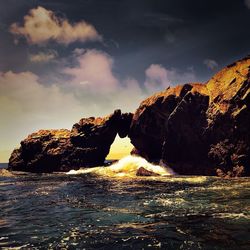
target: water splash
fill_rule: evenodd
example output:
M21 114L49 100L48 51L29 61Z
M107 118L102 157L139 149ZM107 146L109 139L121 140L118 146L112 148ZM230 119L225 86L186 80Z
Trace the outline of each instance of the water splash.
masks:
M0 176L5 177L12 177L15 175L13 173L6 169L0 169Z
M107 167L99 167L83 169L75 170L71 170L66 174L72 175L83 174L87 174L89 173L101 176L114 177L136 177L137 172L140 167L142 167L147 170L159 175L160 176L170 176L174 174L174 172L169 168L163 167L159 165L154 165L150 163L145 159L141 157L129 155L121 159L117 162Z

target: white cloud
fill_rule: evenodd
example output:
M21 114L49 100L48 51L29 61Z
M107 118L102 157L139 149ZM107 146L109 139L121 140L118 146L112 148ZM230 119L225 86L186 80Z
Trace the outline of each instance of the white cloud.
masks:
M40 52L35 54L31 54L29 55L29 59L31 62L38 63L46 63L54 60L58 55L56 51L54 50L49 50L45 52Z
M126 79L121 79L117 76L115 76L113 71L114 61L109 55L101 51L93 49L92 50L74 49L73 55L76 61L76 66L62 68L61 72L71 77L70 84L72 86L71 90L74 91L76 97L88 105L91 103L95 104L96 109L100 111L101 114L113 112L113 110L119 108L126 112L133 112L138 106L140 102L146 97L146 93L141 88L138 82L134 78L130 77Z
M207 67L208 68L212 70L216 69L218 67L218 63L214 60L210 59L205 59L203 62Z
M163 66L156 64L152 64L145 72L146 77L145 86L148 91L158 91L164 89L170 85L170 81L168 77L168 72Z
M78 49L74 51L73 55L76 59L77 65L73 67L66 67L61 69L63 73L71 76L71 80L69 84L77 99L81 101L84 110L92 111L92 116L109 114L116 109L120 109L124 112L134 112L139 105L140 102L146 97L146 93L142 89L139 84L134 78L130 77L123 79L120 78L114 74L113 69L115 62L109 55L101 51L95 50L88 50Z
M250 9L250 0L244 0L245 4L248 9Z
M190 69L184 72L182 72L176 69L167 69L162 66L162 65L157 64L153 64L148 68L146 69L145 73L146 79L144 85L149 94L159 91L163 90L168 87L173 85L187 83L194 82L196 81L196 77L194 71Z
M42 44L47 42L53 40L59 43L67 45L73 42L78 41L84 42L87 41L100 41L101 37L93 26L84 21L72 24L66 19L61 18L56 16L54 12L39 6L35 9L31 9L28 15L24 16L24 22L22 27L17 23L13 23L10 28L10 32L15 35L25 37L30 44Z
M101 51L95 50L84 50L78 49L74 51L74 52L77 63L77 66L71 67L67 67L62 71L72 77L72 83L76 84L80 84L84 86L86 90L97 93L106 93L115 91L118 87L119 81L114 75L112 71L113 65L113 59L107 54Z
M70 127L74 122L78 120L82 110L81 104L77 101L72 93L64 93L57 85L53 85L46 87L39 83L39 79L38 76L30 72L15 73L11 71L4 73L0 73L0 115L1 119L0 132L1 143L0 146L0 150L8 148L12 148L28 135L38 129Z

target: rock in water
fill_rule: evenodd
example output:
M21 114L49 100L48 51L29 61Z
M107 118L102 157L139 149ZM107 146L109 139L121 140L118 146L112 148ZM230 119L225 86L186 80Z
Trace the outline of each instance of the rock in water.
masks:
M152 171L150 171L144 168L145 167L141 167L137 170L136 175L137 176L159 176L159 174L155 173Z
M250 175L250 57L248 57L236 62L220 71L205 84L193 83L166 89L165 91L156 94L143 101L134 114L129 135L132 143L139 154L151 161L158 161L161 159L175 171L180 174L191 174L214 175L219 172L227 173L229 170L231 176ZM237 172L235 169L241 169Z
M21 147L13 151L9 161L9 170L36 172L68 171L72 169L78 169L81 167L88 167L102 165L118 132L120 136L127 136L128 131L132 118L132 114L121 114L121 110L117 110L112 114L103 118L95 118L93 117L80 119L79 123L74 124L71 131L65 129L55 130L41 130L28 136L26 139L21 142Z

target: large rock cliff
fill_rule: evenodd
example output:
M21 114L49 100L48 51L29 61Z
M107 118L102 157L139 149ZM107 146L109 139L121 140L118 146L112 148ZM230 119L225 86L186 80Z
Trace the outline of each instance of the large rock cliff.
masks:
M219 72L205 84L195 83L169 88L144 100L134 114L129 134L132 143L135 147L135 152L151 161L159 161L161 160L179 174L193 174L231 176L249 175L250 167L250 56L228 66Z
M169 166L177 173L187 175L191 174L200 175L217 175L226 177L250 175L250 58L249 56L224 68L204 84L198 83L191 83L169 88L144 100L134 114L129 113L123 114L118 110L109 116L101 118L84 118L74 125L71 131L67 130L41 130L30 135L21 142L21 147L13 151L9 161L9 169L36 172L66 171L83 167L102 165L117 134L121 137L129 136L134 147L133 154L138 154L152 162L161 162Z

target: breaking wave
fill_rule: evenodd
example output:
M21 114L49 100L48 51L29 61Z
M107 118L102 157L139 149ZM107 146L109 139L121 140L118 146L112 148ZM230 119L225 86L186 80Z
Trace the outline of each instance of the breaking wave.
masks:
M150 163L145 159L141 157L129 155L121 159L117 162L107 167L100 167L88 168L76 170L70 170L67 174L71 175L84 174L89 174L89 173L101 176L114 177L136 177L138 169L142 167L148 171L152 172L160 176L169 176L174 175L174 172L169 168L158 165L154 165Z

